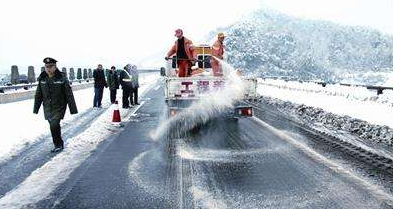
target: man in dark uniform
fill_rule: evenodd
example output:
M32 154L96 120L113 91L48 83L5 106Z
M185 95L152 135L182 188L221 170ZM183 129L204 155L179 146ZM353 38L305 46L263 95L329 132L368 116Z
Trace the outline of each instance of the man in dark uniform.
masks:
M132 64L127 64L123 69L123 71L121 71L119 80L122 87L123 94L122 99L122 107L126 109L131 107L129 106L132 105L133 105L133 99L131 98L132 86L132 79L131 81L132 76L130 75L131 69Z
M65 113L67 105L68 104L71 114L75 114L78 112L72 91L68 80L65 74L59 71L56 66L56 60L48 57L44 59L45 67L45 71L42 72L38 78L38 84L35 95L34 108L33 112L37 115L41 105L43 103L44 113L45 119L48 120L54 145L55 147L50 152L57 152L61 151L64 147L63 141L61 137L61 133L60 120L64 118Z
M103 95L104 87L107 88L107 83L105 78L105 74L103 68L104 67L100 64L99 64L96 70L93 71L94 85L94 90L95 94L93 103L93 107L96 107L101 108L102 99Z
M115 104L117 92L117 89L119 89L119 81L115 66L112 66L110 71L108 72L107 77L107 84L109 88L110 92L110 98L111 104Z

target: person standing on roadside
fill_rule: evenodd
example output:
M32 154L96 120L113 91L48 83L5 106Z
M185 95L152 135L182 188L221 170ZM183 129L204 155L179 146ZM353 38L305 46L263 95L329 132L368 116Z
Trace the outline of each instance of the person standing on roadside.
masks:
M64 149L64 143L61 136L61 129L60 122L64 117L66 110L68 104L68 106L71 114L77 114L78 112L71 87L67 78L65 74L59 71L56 65L57 61L54 59L49 57L42 60L45 64L45 71L42 72L38 78L38 83L35 94L34 103L33 113L38 114L41 104L43 105L45 119L49 122L54 147L50 152L59 152Z
M122 97L122 107L126 109L131 107L129 106L133 104L133 102L131 98L130 99L132 88L132 77L130 73L131 73L131 64L127 64L121 72L120 75L120 85L121 83L123 93Z
M94 96L93 107L101 108L102 104L102 100L104 87L107 88L107 85L104 72L103 67L100 63L95 71L94 69L93 75L94 81L94 91L95 95Z
M110 98L111 104L114 104L116 100L117 90L118 88L119 90L119 85L118 76L116 71L116 67L114 66L112 66L110 71L108 72L107 79L107 84L109 88L110 92Z
M132 89L131 96L131 101L133 98L133 105L139 105L138 101L138 97L139 79L139 75L138 70L136 65L132 65L131 68L131 73L130 73L132 77L131 80Z

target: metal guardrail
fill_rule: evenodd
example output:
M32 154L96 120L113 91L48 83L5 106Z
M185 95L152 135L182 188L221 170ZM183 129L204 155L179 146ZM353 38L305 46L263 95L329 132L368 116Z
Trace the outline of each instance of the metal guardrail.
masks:
M39 84L35 83L31 83L33 84L21 84L10 86L4 86L0 87L0 93L4 93L8 90L17 90L21 89L28 90L32 88L37 86ZM80 83L85 82L87 83L91 81L88 79L86 80L78 80L70 81L71 86L72 84L73 83Z
M375 86L362 86L364 87L368 88L366 89L377 90L377 95L383 94L383 91L386 90L393 90L393 87L376 86Z
M355 84L341 83L329 82L319 81L301 80L293 78L285 77L262 77L262 79L285 80L284 81L286 82L290 81L294 81L302 83L306 82L311 83L315 83L321 85L322 87L326 87L328 85L338 85L350 87L362 87L366 88L370 90L376 90L377 94L378 95L383 94L383 91L386 90L393 90L393 87L381 86L367 85Z
M161 70L159 69L138 69L138 72L141 73L145 73L158 72Z
M17 90L22 89L27 90L37 86L37 83L34 83L30 84L20 84L8 86L0 86L0 93L4 93L8 90ZM147 73L160 72L160 69L141 69L140 68L139 73ZM81 80L76 80L70 81L70 85L71 84L74 82L81 83L87 81L85 82L89 82L93 79L89 78L91 79Z
M15 90L22 89L22 88L26 90L27 90L33 87L35 87L38 85L35 83L33 84L17 85L12 86L8 86L0 87L0 93L5 93L6 90Z

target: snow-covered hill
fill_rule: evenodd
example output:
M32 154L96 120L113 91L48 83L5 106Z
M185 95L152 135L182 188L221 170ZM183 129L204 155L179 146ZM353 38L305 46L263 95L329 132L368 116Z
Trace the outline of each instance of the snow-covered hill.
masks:
M329 81L342 81L372 84L385 84L393 75L393 37L368 28L344 26L328 22L301 19L266 10L260 10L242 19L228 27L219 29L227 34L226 44L227 48L227 60L236 67L258 75L279 76L289 76L305 80L318 79ZM215 33L211 33L208 40L212 39Z

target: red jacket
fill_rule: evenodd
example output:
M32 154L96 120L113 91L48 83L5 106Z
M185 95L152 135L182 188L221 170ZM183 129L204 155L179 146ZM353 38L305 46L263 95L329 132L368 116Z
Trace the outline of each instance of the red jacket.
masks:
M218 40L216 40L213 45L212 48L212 55L220 59L223 59L224 51L224 47L222 43Z
M196 55L192 41L184 37L184 47L187 55L189 59L195 58L194 59L198 58L196 56ZM167 54L167 57L169 57L177 53L178 43L178 41L175 41L175 43Z

